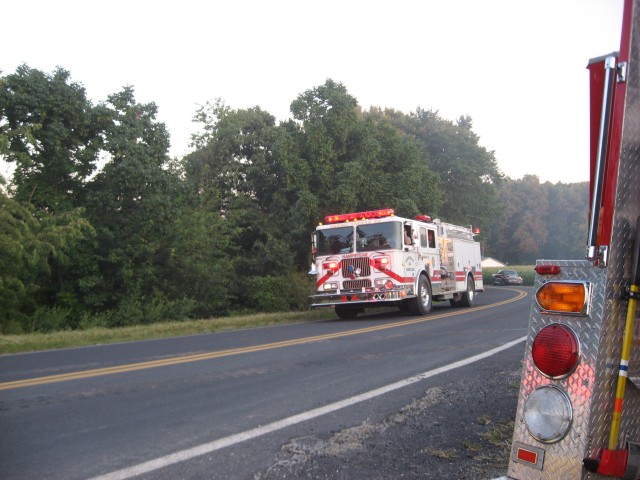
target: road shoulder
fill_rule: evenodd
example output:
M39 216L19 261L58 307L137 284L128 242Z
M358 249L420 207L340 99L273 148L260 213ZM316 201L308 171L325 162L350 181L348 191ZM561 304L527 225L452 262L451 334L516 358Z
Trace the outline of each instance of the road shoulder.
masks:
M373 422L366 420L357 425L334 432L326 438L311 435L292 439L282 446L270 466L254 474L254 480L267 480L289 478L328 479L388 479L395 478L446 479L485 479L499 477L506 473L521 373L522 349L516 346L479 362L476 368L462 368L448 374L435 377L426 382L424 393L397 411L391 412L381 421Z

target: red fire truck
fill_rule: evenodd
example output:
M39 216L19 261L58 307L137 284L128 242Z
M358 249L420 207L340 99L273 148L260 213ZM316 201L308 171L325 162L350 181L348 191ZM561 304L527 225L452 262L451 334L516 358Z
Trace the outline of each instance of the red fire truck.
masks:
M639 261L640 253L640 0L625 0L620 51L591 61L589 65L591 92L591 202L589 235L585 260L538 260L536 265L535 298L531 310L508 474L509 478L523 480L550 479L596 479L607 478L640 479L640 324L636 320L640 281Z
M433 301L449 301L454 306L473 307L475 294L483 290L480 245L473 237L480 231L471 228L452 225L424 215L411 219L396 216L391 208L371 211L330 215L316 229L312 237L314 263L309 273L317 278L317 293L309 298L310 307L334 307L339 318L352 318L370 307L395 306L408 309L412 314L423 315L430 311Z

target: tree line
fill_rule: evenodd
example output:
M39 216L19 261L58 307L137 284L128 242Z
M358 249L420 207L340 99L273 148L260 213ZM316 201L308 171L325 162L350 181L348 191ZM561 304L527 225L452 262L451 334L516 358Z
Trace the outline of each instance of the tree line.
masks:
M452 121L441 118L437 111L418 109L408 114L391 109L362 109L342 84L330 80L297 96L290 105L291 119L279 122L262 108L232 109L219 100L202 105L193 116L199 130L192 138L192 152L181 158L169 158L170 137L165 125L157 120L157 105L137 103L133 87L127 87L96 104L87 98L85 88L60 67L49 73L22 65L13 73L0 77L0 158L14 167L11 178L4 180L0 200L0 334L150 323L169 319L198 318L246 312L303 309L313 284L305 275L311 261L310 232L326 214L391 207L402 217L425 213L452 223L480 226L484 253L512 264L530 263L540 256L581 258L585 232L588 184L541 184L535 175L512 181L499 171L494 153L481 146L469 115Z

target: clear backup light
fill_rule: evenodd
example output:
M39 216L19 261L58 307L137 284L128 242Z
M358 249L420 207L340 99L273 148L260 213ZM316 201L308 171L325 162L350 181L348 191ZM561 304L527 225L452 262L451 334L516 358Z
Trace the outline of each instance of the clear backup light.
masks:
M571 402L565 393L557 387L549 385L538 388L532 393L525 403L524 408L524 421L527 429L532 436L537 440L543 443L550 444L555 443L561 440L565 437L571 427L573 412Z
M580 356L580 345L577 337L573 330L566 325L554 323L543 328L535 337L532 344L532 354L533 362L540 372L546 376L554 379L558 379L566 377L574 371L578 363Z

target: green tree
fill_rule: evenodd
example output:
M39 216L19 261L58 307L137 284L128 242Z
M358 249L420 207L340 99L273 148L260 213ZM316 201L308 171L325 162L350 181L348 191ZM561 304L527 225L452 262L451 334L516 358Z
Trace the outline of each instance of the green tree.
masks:
M308 184L307 188L327 211L334 210L337 206L332 195L337 180L343 173L343 169L353 151L350 141L357 127L359 110L356 99L349 94L343 85L328 79L323 85L306 91L293 101L290 108L298 127L295 136L300 157L306 164L302 171L308 172Z
M545 222L548 233L547 241L542 245L539 258L566 259L583 259L585 255L587 236L589 204L589 182L566 184L561 183L553 184L546 182L544 186L549 203L554 208L550 208Z
M429 169L415 142L403 135L385 118L374 113L363 115L350 139L351 150L343 165L341 174L336 176L330 192L333 211L358 211L389 207L395 208L397 213L410 216L426 210L431 211L438 208L440 200L437 178Z
M233 232L228 231L229 225L218 212L210 210L203 205L196 208L182 208L182 214L176 218L172 243L166 265L162 272L167 280L167 291L170 298L178 299L188 297L194 304L189 314L200 318L228 314L236 300L233 278L233 258L241 254L232 242Z
M426 154L429 168L438 175L440 189L443 193L441 208L436 213L448 222L460 224L474 224L484 228L491 224L492 218L500 211L496 187L504 177L498 169L494 153L479 145L479 136L473 132L472 118L468 116L461 116L454 122L440 118L437 112L419 109L409 115L387 109L384 114L401 130L415 139Z
M293 141L287 130L275 125L275 118L258 108L231 110L218 101L199 110L196 120L203 124L203 133L193 138L196 151L186 157L183 162L185 178L191 198L190 202L198 209L206 207L220 217L218 222L229 236L229 243L236 249L226 248L234 269L228 269L222 277L234 290L229 293L243 305L250 301L247 295L250 289L250 279L273 275L288 275L291 270L294 247L290 236L282 234L287 230L290 200L296 196L289 179L290 159L294 150Z
M41 314L43 310L56 308L58 289L51 286L62 281L55 274L61 265L65 265L69 260L69 255L79 242L91 237L94 231L78 210L61 214L38 212L30 205L24 206L0 192L0 333L11 333L43 331L65 327L65 324L51 324L50 320L54 316ZM70 312L66 310L62 316L63 321Z
M103 105L94 106L86 97L84 88L79 84L71 81L69 72L59 67L51 75L22 64L13 74L0 78L0 158L16 166L7 190L14 202L33 216L33 222L26 223L40 236L47 231L54 236L47 242L55 248L47 258L46 269L35 267L43 263L29 264L28 289L31 293L32 306L23 305L21 314L40 325L60 320L74 326L84 309L81 296L89 272L95 270L95 263L84 261L92 258L82 253L92 249L94 236L85 233L92 230L84 216L83 210L87 180L94 172L100 155L109 114ZM52 311L67 312L56 320L38 308ZM78 224L84 227L82 238L76 238L74 232L80 232Z
M525 175L522 179L507 181L500 186L500 201L504 207L500 215L495 218L491 228L494 232L493 241L486 245L485 254L513 264L531 264L538 258L543 247L548 239L548 226L546 222L550 207L549 201L544 186L540 184L538 176L533 175Z
M94 171L102 145L102 135L109 118L103 105L95 106L86 98L85 90L80 84L70 81L70 73L59 67L51 75L22 64L15 72L0 79L0 155L15 166L11 187L11 192L16 200L34 205L38 209L46 209L56 211L68 211L83 204L84 183Z
M88 215L97 232L97 249L95 253L99 261L101 279L93 291L94 308L104 310L119 309L125 313L111 319L112 324L147 322L163 314L157 314L163 302L181 301L166 298L166 282L163 271L172 246L173 229L177 212L174 199L179 198L179 179L170 168L168 155L169 137L164 124L156 121L157 109L155 103L140 104L135 101L133 89L129 86L121 92L108 97L107 106L110 110L111 122L105 132L105 147L109 160L88 186ZM151 317L145 306L152 304L155 312Z

